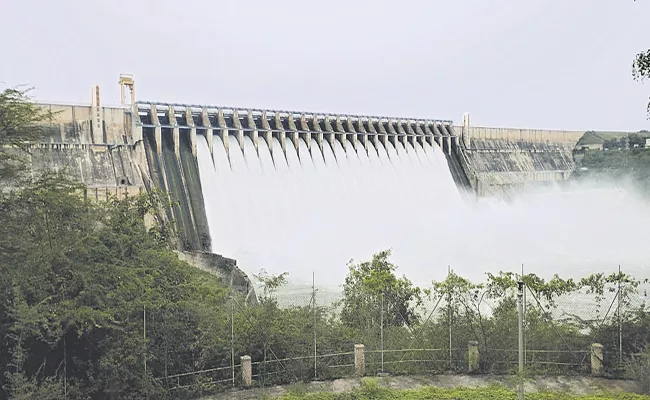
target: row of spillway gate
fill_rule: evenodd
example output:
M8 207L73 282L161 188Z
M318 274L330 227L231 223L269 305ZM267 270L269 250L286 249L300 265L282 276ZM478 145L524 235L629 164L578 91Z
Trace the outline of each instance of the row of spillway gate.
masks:
M213 154L213 135L220 136L228 155L230 141L226 138L233 135L243 151L244 137L250 137L257 151L260 138L264 140L272 150L272 139L277 139L285 155L287 143L292 143L297 149L302 138L311 152L312 142L317 143L322 154L324 140L333 145L338 140L345 150L348 141L355 151L367 151L391 143L393 147L408 150L418 144L423 145L425 142L432 146L435 142L447 154L458 148L459 139L450 120L440 120L335 114L321 114L301 112L178 104L151 102L138 102L132 115L135 131L145 128L153 129L157 153L162 151L162 133L163 129L172 131L175 152L179 152L181 132L188 132L192 151L196 156L196 146L197 134L205 136L211 153Z

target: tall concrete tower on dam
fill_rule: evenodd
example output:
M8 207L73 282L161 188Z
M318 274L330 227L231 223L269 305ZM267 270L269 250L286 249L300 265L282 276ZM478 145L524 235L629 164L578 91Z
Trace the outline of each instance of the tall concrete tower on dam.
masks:
M448 176L454 187L482 196L493 196L526 186L566 180L574 169L572 150L585 132L477 127L471 125L467 113L458 125L447 119L373 116L172 103L136 100L134 76L122 75L119 80L122 105L111 107L102 105L99 87L93 87L90 105L41 104L56 113L55 120L45 127L44 140L31 146L31 168L34 175L48 168L63 171L87 185L91 198L104 199L110 195L125 196L157 186L168 193L178 206L166 210L167 217L176 220L181 248L189 251L222 252L214 236L224 239L233 226L222 226L235 211L223 212L224 207L234 210L242 207L255 218L256 224L282 224L282 220L265 218L286 204L310 203L301 218L311 215L307 210L320 210L353 192L359 194L356 201L374 202L361 193L360 186L377 195L385 176L393 176L395 184L404 184L404 176L430 177L432 187L448 185L432 175ZM415 189L420 183L414 182L398 189L411 200L429 196ZM276 196L275 204L266 202L270 208L265 210L265 196ZM333 212L332 218L350 208L349 204ZM345 218L365 218L357 211ZM298 224L291 229L298 231L307 227ZM296 210L290 207L283 211L290 215ZM272 188L270 182L278 184L283 189ZM327 182L318 180L327 175Z

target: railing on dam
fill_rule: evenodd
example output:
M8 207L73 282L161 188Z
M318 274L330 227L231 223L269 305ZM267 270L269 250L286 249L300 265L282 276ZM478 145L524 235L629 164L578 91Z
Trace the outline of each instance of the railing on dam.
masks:
M228 153L227 136L235 136L239 145L243 148L245 137L249 137L257 149L260 137L270 145L273 139L277 139L284 151L288 142L297 147L300 139L304 140L309 149L313 138L322 151L323 143L338 141L345 147L346 142L350 142L355 151L364 148L367 152L369 141L373 146L400 143L404 146L428 143L432 146L435 141L445 152L450 153L458 144L459 139L450 120L388 117L257 109L148 102L138 102L133 117L135 129L154 129L157 150L161 150L162 129L172 130L176 149L180 140L181 131L189 132L192 151L196 152L196 135L200 134L206 137L210 151L213 152L213 135L218 135L222 140Z

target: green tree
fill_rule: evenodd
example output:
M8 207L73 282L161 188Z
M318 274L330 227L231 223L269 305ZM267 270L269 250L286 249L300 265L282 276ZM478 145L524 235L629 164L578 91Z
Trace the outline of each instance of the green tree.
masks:
M273 275L269 274L265 269L261 269L258 274L253 274L253 278L261 284L263 291L263 295L261 300L273 301L273 295L278 289L287 284L287 279L288 271L277 275Z
M0 93L0 182L5 183L16 179L25 166L25 160L24 155L29 143L39 141L41 134L41 129L39 124L52 118L54 114L32 102L29 96L30 89L8 88Z
M0 191L0 361L0 398L33 399L93 399L166 398L166 380L153 379L222 365L228 349L228 316L224 311L228 291L217 277L200 271L179 260L169 239L168 225L158 217L151 226L144 225L145 215L157 216L167 197L154 190L138 196L101 203L90 203L83 195L86 188L59 175L48 173L30 180L19 179L26 166L25 151L41 137L40 124L53 116L30 100L28 90L6 89L0 96L0 181L12 189ZM200 395L200 389L211 385L202 385L196 390L174 391L175 398ZM184 383L200 382L202 378L191 375Z
M68 398L164 398L166 394L153 378L201 369L218 364L227 348L227 314L223 311L228 291L217 278L199 271L180 261L170 248L162 227L145 227L143 215L157 208L157 197L150 193L105 204L88 203L80 194L81 186L54 175L46 175L32 184L9 194L0 200L0 289L0 337L7 338L0 350L9 363L0 365L2 384L6 397L35 399L60 398L63 391L68 391ZM147 314L148 336L144 335L144 310Z
M343 289L341 320L347 325L352 327L369 328L380 324L383 307L383 322L385 327L411 325L418 321L416 307L421 304L421 290L413 285L406 277L398 278L395 273L397 267L389 261L391 250L385 250L373 255L372 260L356 264L352 262L348 263L349 270Z

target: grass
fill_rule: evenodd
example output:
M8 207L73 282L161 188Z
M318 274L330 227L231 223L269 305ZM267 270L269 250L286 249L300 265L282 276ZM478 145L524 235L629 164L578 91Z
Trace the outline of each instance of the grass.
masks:
M360 388L346 393L307 393L301 390L296 391L279 398L283 400L364 400L368 399L379 400L487 400L517 400L517 394L513 390L498 386L477 389L459 388L451 389L428 387L411 390L400 390L384 388L379 385L376 379L364 378ZM618 393L607 395L593 395L579 396L562 393L541 392L537 393L526 394L526 400L650 400L650 396Z

